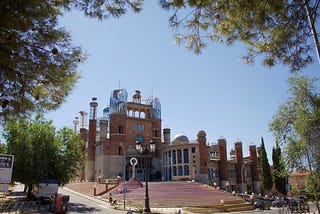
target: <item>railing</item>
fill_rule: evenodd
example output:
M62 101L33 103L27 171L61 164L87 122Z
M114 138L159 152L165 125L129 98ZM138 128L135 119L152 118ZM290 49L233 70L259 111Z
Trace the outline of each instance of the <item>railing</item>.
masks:
M39 211L41 208L41 206L39 201L29 201L27 202L23 202L5 203L0 203L0 213L18 213L22 212Z

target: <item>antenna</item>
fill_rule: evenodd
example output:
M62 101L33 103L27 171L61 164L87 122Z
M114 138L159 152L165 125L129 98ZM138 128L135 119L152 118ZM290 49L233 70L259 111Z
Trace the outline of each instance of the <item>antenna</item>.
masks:
M120 89L120 79L118 82L118 89Z
M153 101L153 84L152 86L151 97L151 101Z

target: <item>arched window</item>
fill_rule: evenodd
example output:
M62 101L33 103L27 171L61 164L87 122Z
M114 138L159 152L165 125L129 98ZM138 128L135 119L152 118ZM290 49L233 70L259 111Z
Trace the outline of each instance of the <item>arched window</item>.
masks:
M189 166L188 165L184 165L184 175L187 176L189 175Z
M184 158L183 156L184 160L184 163L189 163L189 156L188 149L184 149L183 152L183 154Z
M173 176L176 176L177 175L177 171L176 166L173 166Z
M181 150L177 150L178 162L180 165L182 162L182 151Z
M180 164L178 167L178 176L182 176L183 175L182 166Z
M172 151L172 163L175 164L176 164L176 151L174 151L176 150Z

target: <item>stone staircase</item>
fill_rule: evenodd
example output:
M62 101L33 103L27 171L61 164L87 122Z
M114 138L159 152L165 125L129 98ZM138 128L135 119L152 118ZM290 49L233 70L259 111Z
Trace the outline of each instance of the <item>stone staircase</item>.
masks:
M205 213L228 212L244 211L253 210L253 206L242 198L234 196L233 195L200 183L187 181L174 181L170 182L149 182L149 188L150 208L181 208L187 211L195 213ZM127 191L125 196L126 200L126 204L132 207L136 207L144 205L145 190L144 185L146 183L134 180L126 181L125 187ZM85 182L83 183L71 183L66 185L66 187L78 192L92 196L93 196L93 189L96 188L97 193L105 191L106 185L93 182ZM113 199L123 203L123 191L124 187L122 182L118 185L109 185L108 187L109 191L101 197L107 200L111 192Z
M217 212L230 212L252 210L253 208L251 204L247 203L241 198L232 195L232 194L221 191L208 186L201 183L193 182L177 181L179 182L149 182L149 188L150 206L153 208L176 208L180 207L190 211L191 212L198 212L207 211L203 213L208 213L208 209L210 209L212 213ZM141 188L136 184L135 188L130 189L128 193L126 193L126 202L134 206L144 205L145 188ZM114 196L118 201L122 201L123 195L121 194L115 194ZM132 184L128 183L128 188ZM223 200L223 205L220 201Z

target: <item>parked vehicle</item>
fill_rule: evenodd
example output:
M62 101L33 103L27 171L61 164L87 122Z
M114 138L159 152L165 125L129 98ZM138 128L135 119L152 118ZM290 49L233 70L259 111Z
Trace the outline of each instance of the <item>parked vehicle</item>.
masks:
M256 199L255 201L254 199L254 203L253 205L256 210L257 208L261 210L269 210L270 208L270 201L268 201Z
M271 206L274 207L282 207L287 205L287 202L283 199L274 199L276 200L272 201Z
M290 199L288 203L289 208L291 211L292 212L309 212L310 210L308 203L304 200L302 199L292 198L294 199Z

